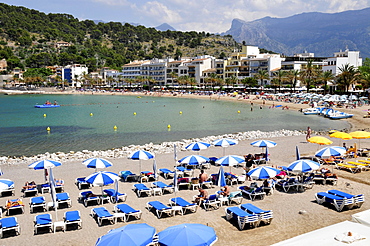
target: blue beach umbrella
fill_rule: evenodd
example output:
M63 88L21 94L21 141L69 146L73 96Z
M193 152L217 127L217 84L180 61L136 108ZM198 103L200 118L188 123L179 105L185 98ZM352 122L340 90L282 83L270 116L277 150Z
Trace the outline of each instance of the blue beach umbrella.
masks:
M258 167L253 169L248 172L248 176L252 178L253 179L267 179L275 177L276 175L280 173L280 170L267 166L260 166Z
M88 159L83 161L82 163L88 168L96 168L94 169L101 168L105 168L109 167L113 165L111 162L101 158L90 158Z
M315 156L321 158L328 158L332 156L340 156L346 153L346 149L343 147L336 146L333 146L329 147L325 147L315 153Z
M0 182L0 191L3 191L8 190L14 188L14 182L8 179L1 179Z
M187 156L179 160L178 162L182 164L193 165L199 165L201 164L209 161L209 158L203 156L197 155L189 155L191 156Z
M226 185L226 180L223 167L221 166L217 175L217 186L222 187Z
M199 151L203 149L208 149L206 148L210 147L210 144L203 142L194 142L196 143L192 143L186 146L185 149L195 151Z
M225 155L225 148L230 146L238 144L238 141L233 139L227 138L224 138L220 139L213 141L213 145L217 147L223 147L223 155Z
M270 147L268 148L275 147L276 145L276 143L272 141L266 140L257 140L259 141L255 141L251 143L252 146L257 147L263 148L264 147Z
M43 160L41 161L37 161L33 163L28 166L30 169L39 170L45 169L52 168L59 166L61 166L61 163L59 162L48 160Z
M228 155L223 157L222 157L216 160L215 163L224 166L235 166L243 162L245 162L245 158L241 156L233 155Z
M157 175L158 177L157 172L157 166L155 158L153 161L153 167L154 177L156 181L157 179Z
M217 237L215 232L213 228L202 224L194 224L187 223L178 225L171 226L160 232L158 234L159 239L158 240L159 244L163 246L203 246L210 245L217 241Z
M308 172L313 171L319 169L320 165L320 164L311 160L302 159L293 162L288 166L288 170L290 171L297 172Z
M116 173L103 171L98 171L85 178L85 181L93 185L94 186L99 186L101 187L102 195L104 194L103 189L102 187L106 185L112 184L119 180L119 176ZM103 200L100 201L103 203Z
M134 152L129 155L128 158L134 160L139 160L139 165L140 171L141 173L141 162L142 160L146 160L153 159L155 157L154 154L151 153L147 151L141 150Z
M143 246L147 245L151 243L156 232L155 228L145 223L139 224L131 224L115 229L110 230L109 232L98 239L95 246L121 245L130 246Z
M296 146L296 160L300 160L300 154L298 146Z

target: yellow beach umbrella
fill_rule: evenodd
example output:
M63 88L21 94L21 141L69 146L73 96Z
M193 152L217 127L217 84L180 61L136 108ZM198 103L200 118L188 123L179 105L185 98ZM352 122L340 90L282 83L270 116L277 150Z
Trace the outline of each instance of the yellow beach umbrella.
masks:
M352 139L352 136L350 134L343 132L337 131L329 135L332 138L338 138L344 140L348 140Z
M319 136L316 136L309 138L307 141L311 143L315 143L321 145L329 145L333 143L333 142L325 137Z
M351 132L348 134L352 136L352 138L359 139L363 139L370 138L370 132L362 131L353 131L355 132Z

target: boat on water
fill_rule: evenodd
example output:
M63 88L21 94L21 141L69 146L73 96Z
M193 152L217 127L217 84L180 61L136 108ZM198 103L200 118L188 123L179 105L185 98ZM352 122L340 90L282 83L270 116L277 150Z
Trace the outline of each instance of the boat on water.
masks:
M353 117L353 114L349 114L344 112L339 111L335 110L337 111L330 112L327 116L328 118L333 119L342 119L349 118Z
M60 107L60 105L48 104L44 104L40 105L36 105L33 107L38 108L55 108Z
M307 109L303 109L302 111L304 115L315 115L319 114L320 110L320 108L305 108Z

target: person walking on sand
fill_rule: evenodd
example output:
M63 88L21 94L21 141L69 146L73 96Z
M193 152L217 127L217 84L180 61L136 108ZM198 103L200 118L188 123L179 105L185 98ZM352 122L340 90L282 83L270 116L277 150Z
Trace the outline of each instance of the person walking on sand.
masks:
M307 130L306 141L308 141L308 140L311 136L312 131L310 127L308 127Z

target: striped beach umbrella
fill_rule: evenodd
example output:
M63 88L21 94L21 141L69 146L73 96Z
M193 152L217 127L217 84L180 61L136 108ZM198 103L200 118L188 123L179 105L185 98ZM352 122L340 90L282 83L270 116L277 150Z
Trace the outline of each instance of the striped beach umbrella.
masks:
M82 163L88 168L96 168L94 169L101 168L105 168L109 167L113 165L111 162L101 158L90 158L88 159L83 161Z
M224 170L222 166L221 166L217 175L217 186L222 187L226 186L226 180Z
M154 154L151 153L147 151L141 150L139 150L132 153L127 157L130 159L135 160L139 160L139 164L140 172L141 174L141 162L142 160L146 160L153 159L155 157Z
M328 158L332 156L340 156L345 154L346 153L346 149L344 147L334 146L330 146L332 147L327 147L323 148L315 153L315 156L321 158Z
M59 162L48 160L43 160L41 161L37 161L29 165L28 168L36 170L38 170L52 168L59 166L61 166L61 163Z
M252 178L253 179L267 179L275 177L276 175L280 173L280 170L267 166L260 166L258 167L253 169L248 172L248 176Z
M12 188L14 188L14 182L8 179L1 179L0 182L0 191L4 191L8 190Z
M119 177L116 173L104 171L98 171L100 172L96 172L85 178L85 181L95 186L103 186L111 184L113 184L117 179L118 181Z
M205 163L209 161L209 158L203 156L197 155L189 155L191 156L187 156L179 160L178 162L182 164L193 165L199 165L203 163Z
M257 140L259 141L255 141L251 143L252 146L257 147L263 148L264 147L269 147L267 148L275 147L277 144L275 142L268 140Z
M302 159L293 162L289 165L287 169L290 171L295 172L308 172L316 170L320 168L320 164L311 160L306 159Z
M213 145L217 147L222 147L223 149L223 155L225 155L225 148L230 146L238 144L238 141L233 139L227 138L223 138L221 139L220 139L213 141Z
M210 147L210 144L203 142L194 142L196 143L192 143L186 146L185 149L195 151L199 151L203 149L208 149L206 148Z

